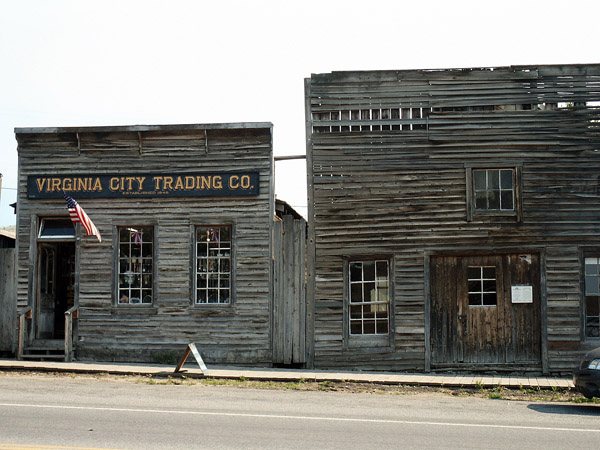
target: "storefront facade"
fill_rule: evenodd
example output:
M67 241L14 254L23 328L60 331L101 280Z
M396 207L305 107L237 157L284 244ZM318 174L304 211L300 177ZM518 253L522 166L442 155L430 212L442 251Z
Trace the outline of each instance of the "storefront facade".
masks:
M170 362L194 341L207 362L267 365L272 361L271 325L272 285L271 237L274 212L272 133L271 123L240 123L236 124L15 129L19 155L18 233L18 309L25 314L20 356L36 356L27 349L44 348L49 355L72 334L72 348L78 359ZM72 225L64 196L72 197L94 223L101 237L87 234L82 224ZM72 328L65 319L65 313L72 319Z

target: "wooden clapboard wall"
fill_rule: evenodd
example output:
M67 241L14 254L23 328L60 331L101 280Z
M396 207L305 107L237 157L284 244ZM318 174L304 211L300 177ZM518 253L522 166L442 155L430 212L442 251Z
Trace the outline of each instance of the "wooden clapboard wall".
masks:
M340 72L313 75L305 81L306 102L309 211L309 324L314 333L309 354L317 367L344 367L395 370L421 370L429 367L428 265L430 255L536 251L542 255L542 357L550 372L568 372L583 349L582 334L581 248L600 244L599 164L600 160L600 65L559 65L439 70ZM344 346L343 308L344 294L343 260L354 255L391 257L393 270L394 344L392 349L351 350ZM521 176L521 207L518 218L471 216L467 208L466 173L470 167L516 167Z
M188 343L195 342L206 363L271 364L271 346L270 313L272 293L270 240L274 208L272 146L272 126L269 122L207 125L16 129L19 156L18 235L18 306L23 308L34 301L35 292L32 281L35 275L36 216L67 214L64 200L33 200L27 198L27 176L33 174L68 175L72 174L161 173L178 174L229 171L255 171L260 175L259 195L242 197L207 197L88 199L79 201L104 238L100 244L93 236L78 238L79 322L75 353L79 359L143 361L161 360L184 351ZM152 308L119 308L114 299L114 227L132 225L157 225L156 254L157 273L155 301ZM215 307L192 304L193 230L194 225L222 225L233 226L233 301L231 306Z

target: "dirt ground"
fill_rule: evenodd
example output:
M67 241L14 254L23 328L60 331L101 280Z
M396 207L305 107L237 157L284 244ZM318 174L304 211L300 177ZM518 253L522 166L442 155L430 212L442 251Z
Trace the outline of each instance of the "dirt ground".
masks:
M600 403L600 399L588 400L574 390L558 388L548 389L535 389L523 388L511 389L500 386L489 388L481 386L473 387L441 387L337 381L324 381L318 382L309 380L287 381L274 381L256 380L241 378L232 379L202 378L194 378L183 376L153 377L149 376L129 375L90 374L63 372L5 371L0 371L0 377L64 378L91 379L120 383L140 383L154 385L211 386L224 386L240 388L269 389L283 389L388 395L441 395L522 401L548 401L586 403Z

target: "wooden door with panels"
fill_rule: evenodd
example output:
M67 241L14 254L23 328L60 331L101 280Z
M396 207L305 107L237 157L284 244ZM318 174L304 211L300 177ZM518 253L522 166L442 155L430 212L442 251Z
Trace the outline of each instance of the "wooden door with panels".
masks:
M539 256L535 254L503 254L499 255L454 256L433 256L430 261L430 310L431 362L432 368L453 368L508 369L529 366L538 367L541 363L541 313Z

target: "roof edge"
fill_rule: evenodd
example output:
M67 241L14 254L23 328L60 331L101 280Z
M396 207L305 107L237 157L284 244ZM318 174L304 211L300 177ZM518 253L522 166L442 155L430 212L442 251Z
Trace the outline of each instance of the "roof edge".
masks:
M245 129L272 129L274 125L270 122L240 122L236 123L189 124L155 125L129 125L107 126L58 127L35 127L31 128L23 127L16 127L14 130L15 134L21 134L36 133L40 134L102 132L133 132L156 131L201 130L222 130Z

